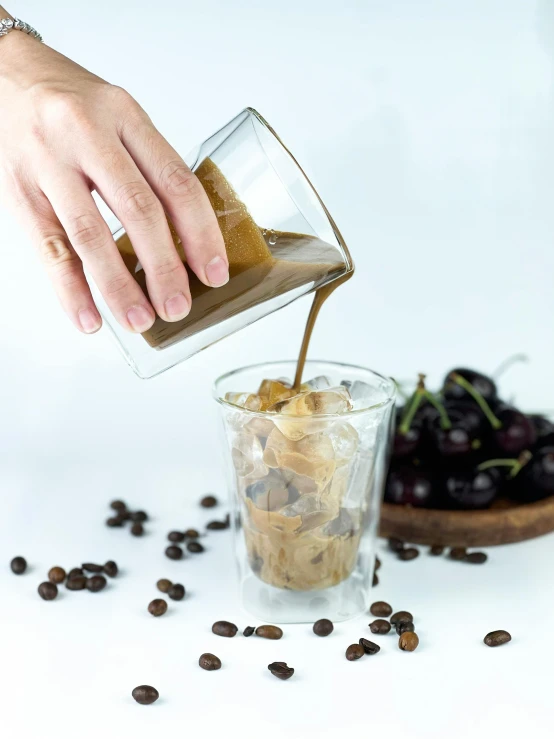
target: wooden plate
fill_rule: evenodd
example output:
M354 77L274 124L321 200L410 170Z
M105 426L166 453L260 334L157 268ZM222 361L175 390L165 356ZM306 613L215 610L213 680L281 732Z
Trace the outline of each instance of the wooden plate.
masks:
M430 545L437 544L453 546L480 547L519 542L546 534L554 530L554 495L544 500L524 505L515 504L507 500L498 500L491 509L480 511L450 511L426 509L383 503L380 524L380 535L384 537L395 536L407 542Z

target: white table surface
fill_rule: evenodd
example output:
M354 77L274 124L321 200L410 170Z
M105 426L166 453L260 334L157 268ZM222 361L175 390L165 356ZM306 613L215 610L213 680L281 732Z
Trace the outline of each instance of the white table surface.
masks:
M352 664L343 659L346 646L368 632L369 616L338 625L331 638L317 639L306 626L287 626L282 642L217 638L210 633L212 621L225 618L244 626L251 621L237 603L228 532L212 534L206 554L174 563L162 556L168 529L203 524L209 516L196 503L207 490L225 496L218 455L216 412L208 395L213 378L238 364L295 356L309 303L304 300L225 341L154 381L138 381L120 359L106 334L79 336L63 316L24 235L7 212L0 210L0 375L3 391L0 436L0 735L9 739L78 739L169 735L313 736L362 735L435 739L518 735L552 736L550 669L554 653L549 630L554 601L552 570L554 537L491 550L487 566L473 567L427 557L403 564L384 552L377 597L414 612L422 645L415 654L400 653L392 636L378 638L382 653ZM460 362L490 371L508 354L525 351L532 360L508 373L501 388L528 409L554 408L552 377L554 121L554 5L547 0L389 1L288 1L260 9L262 3L186 2L82 3L6 0L11 11L34 24L51 44L104 77L128 88L183 153L246 105L254 105L268 118L311 174L346 237L357 264L357 277L328 303L313 339L312 356L364 364L405 378L425 369L433 382ZM102 594L63 592L55 602L41 602L35 590L49 567L112 558L124 571ZM153 514L143 540L103 526L109 500L119 496ZM190 595L158 620L145 611L163 575L183 582ZM153 707L136 706L129 693L142 682L157 686L162 697ZM486 632L505 627L515 637L509 645L492 651L481 643ZM281 683L265 669L272 660L285 660L297 669L293 680ZM215 651L225 664L219 673L204 673L195 664L202 651ZM15 554L25 555L33 569L17 579L7 566Z

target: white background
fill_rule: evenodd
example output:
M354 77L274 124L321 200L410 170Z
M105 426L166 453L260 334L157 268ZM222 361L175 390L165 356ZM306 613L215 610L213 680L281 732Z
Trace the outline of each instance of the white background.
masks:
M207 554L176 564L162 557L166 531L205 522L196 500L210 488L225 497L218 456L216 414L209 397L210 382L221 372L245 363L295 356L309 304L306 299L225 341L158 379L140 382L124 364L105 332L81 337L62 314L29 244L8 213L0 211L0 296L2 403L0 434L0 734L9 738L146 737L172 732L211 736L231 729L245 736L337 736L338 732L434 739L515 734L550 736L552 691L546 672L554 654L549 630L554 599L551 570L554 537L492 551L486 567L463 566L425 556L404 564L383 553L382 582L375 595L414 612L422 644L415 654L399 653L392 637L380 637L382 653L350 665L343 657L345 646L368 633L367 618L341 625L327 640L317 639L306 626L288 627L281 643L213 637L209 625L220 617L247 624L235 597L228 533L211 536ZM311 356L353 362L406 378L424 369L433 381L460 362L490 371L512 352L527 352L531 361L512 370L501 387L528 409L554 409L552 362L554 190L554 2L550 0L393 0L193 2L10 2L8 8L40 29L48 43L105 78L128 88L183 154L245 106L253 105L269 120L308 171L345 236L357 265L356 277L326 305L313 340ZM35 590L50 566L114 557L125 571L103 594L67 593L51 604L40 601ZM143 540L103 527L107 502L118 495L155 516ZM161 576L182 580L191 595L158 620L145 612ZM132 687L145 682L157 686L163 698L153 707L138 707L129 696ZM481 644L485 632L505 627L515 635L512 644L493 651ZM272 660L287 660L298 672L290 682L277 682L264 667ZM202 651L215 651L225 663L220 673L203 673L195 664ZM34 570L17 580L6 566L15 553L26 555Z

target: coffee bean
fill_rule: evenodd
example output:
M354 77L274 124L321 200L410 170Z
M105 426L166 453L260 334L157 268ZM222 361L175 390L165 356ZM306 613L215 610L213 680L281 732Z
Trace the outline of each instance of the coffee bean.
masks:
M383 619L378 619L370 623L369 627L372 633L377 634L386 634L390 632L391 628L391 624L387 621Z
M465 547L455 547L450 550L449 554L449 558L455 560L459 561L465 559L467 552Z
M47 581L40 584L38 588L38 592L41 598L48 601L52 600L56 598L58 594L58 590L57 585L49 581Z
M430 554L434 556L439 556L443 554L444 550L444 546L435 544L436 545L432 545L429 551Z
M159 696L158 691L154 687L146 685L142 685L135 688L132 692L132 696L136 702L142 705L148 705L153 703L158 700Z
M67 577L70 579L77 576L83 576L83 570L80 568L74 568L69 571Z
M216 506L218 502L215 496L211 495L206 495L208 496L203 497L200 502L200 505L205 508L211 508Z
M178 543L182 543L185 539L185 537L184 533L177 531L173 531L169 532L167 537L170 542Z
M109 561L105 563L103 568L103 572L111 578L118 576L118 567L115 561Z
M120 511L117 515L123 522L130 521L131 519L131 513L128 509L124 511Z
M413 622L407 621L401 621L396 624L396 634L400 635L407 632L414 632L415 628Z
M282 638L283 632L281 628L277 626L271 625L262 625L257 628L255 632L257 636L273 640L277 640Z
M200 542L195 541L191 541L187 543L187 550L192 553L199 553L204 552L204 548Z
M184 534L185 538L190 539L200 538L199 537L200 535L198 531L194 529L189 529L184 532Z
M419 639L416 633L408 631L402 634L399 639L399 648L403 651L407 651L412 652L418 647L419 643Z
M183 550L179 546L175 545L170 545L165 550L165 555L169 558L175 560L180 560L183 556Z
M87 578L83 575L75 575L72 577L68 577L66 584L66 588L72 591L76 591L85 589L87 581Z
M391 615L393 611L392 607L388 603L381 601L377 601L371 605L370 609L370 613L375 616L382 617L387 617Z
M217 635L225 637L233 637L237 634L238 629L236 625L230 622L224 621L217 621L212 626L212 632Z
M25 573L27 567L27 563L25 559L21 556L17 556L12 559L10 563L10 567L13 573L19 575Z
M91 563L85 563L81 565L82 570L94 573L102 573L104 569L102 565L95 564Z
M485 644L490 647L494 647L502 645L507 643L511 640L511 636L508 631L502 630L496 630L487 634L484 639Z
M345 655L347 660L354 661L360 659L365 653L364 647L359 644L351 644L347 649Z
M64 569L58 566L55 566L50 569L48 573L48 577L49 581L55 584L59 584L63 583L66 577L66 573Z
M181 601L185 596L185 589L183 585L179 584L174 584L168 589L167 594L172 600Z
M414 559L419 556L419 550L414 547L410 547L402 550L398 553L398 558L403 561L409 561Z
M293 676L294 672L294 668L290 667L289 668L285 662L274 662L268 665L268 669L273 675L282 680L286 680Z
M200 656L199 661L199 666L203 669L209 671L219 670L222 665L221 660L216 656L210 653L205 653Z
M121 500L115 500L110 503L110 508L111 508L116 511L126 511L127 507L125 503Z
M161 579L157 581L157 589L164 593L167 593L172 586L173 585L171 581L167 579Z
M223 530L229 528L229 523L226 519L226 521L219 521L216 520L209 522L206 527L209 530Z
M364 638L359 639L359 643L364 650L365 654L372 655L377 654L380 650L380 646Z
M148 608L148 612L152 615L156 617L161 616L166 613L167 609L167 602L162 599L155 599L150 602Z
M130 515L130 519L134 522L145 522L148 518L147 513L144 511L140 510L138 511L132 512Z
M375 571L379 570L381 566L381 562L379 558L377 557L375 557L375 564L374 569Z
M329 619L320 619L314 623L313 628L313 632L317 635L321 637L325 637L331 634L334 628L333 623Z
M144 529L142 523L138 522L134 522L131 528L131 534L138 537L142 536L144 532Z
M379 578L376 572L373 576L372 587L379 585Z
M101 591L105 587L107 583L106 578L102 575L95 575L87 579L86 584L86 588L91 592L97 592Z
M391 550L397 553L404 549L404 542L396 537L389 537L388 542L389 546Z
M248 637L249 637L254 634L255 630L255 627L249 626L248 626L244 629L243 634L243 636Z
M473 552L467 554L464 561L471 563L478 564L482 564L486 562L488 558L487 554L483 552Z
M106 521L106 525L109 527L122 527L124 523L125 519L123 517L119 516L114 516L116 517L109 517Z
M411 613L406 611L399 611L392 615L390 619L390 623L396 626L396 624L402 621L408 622L412 622L414 621L413 617Z

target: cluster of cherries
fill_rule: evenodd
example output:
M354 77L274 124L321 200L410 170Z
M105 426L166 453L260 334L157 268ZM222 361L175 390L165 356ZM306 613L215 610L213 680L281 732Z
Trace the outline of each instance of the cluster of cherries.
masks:
M385 498L387 502L422 507L449 509L480 509L489 507L498 494L524 503L537 501L554 494L554 423L540 415L527 415L499 399L494 380L474 370L459 368L449 372L439 393L431 393L425 386L423 374L413 395L397 412L392 459L386 485Z

